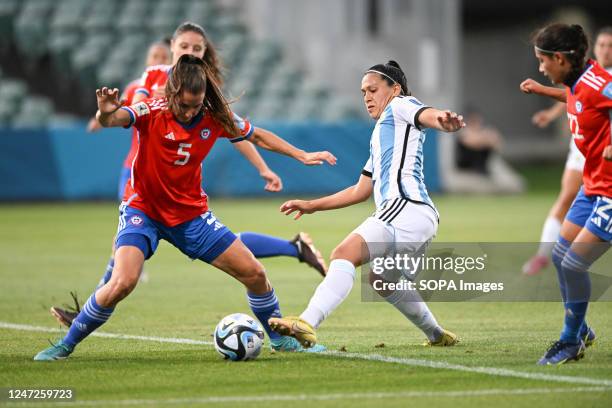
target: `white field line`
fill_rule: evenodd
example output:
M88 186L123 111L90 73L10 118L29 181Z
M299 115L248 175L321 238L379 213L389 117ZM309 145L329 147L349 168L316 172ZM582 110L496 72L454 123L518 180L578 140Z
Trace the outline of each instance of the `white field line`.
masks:
M93 332L90 336L109 338L115 339L136 340L178 344L205 345L213 345L213 341L206 341L182 338L155 337L147 336L130 335L122 334L117 334L102 332ZM53 333L64 333L67 331L57 328L53 328L10 323L4 322L0 322L0 328L24 331L44 332Z
M84 400L53 402L45 402L44 406L110 406L151 405L155 406L201 404L277 402L347 400L415 398L471 398L493 396L513 396L592 392L611 392L612 388L602 387L575 387L573 388L541 388L507 389L466 390L454 391L415 391L393 392L349 393L319 394L300 394L233 396L219 396L165 399L135 399L113 400ZM40 402L24 401L11 404L22 406L27 405L40 405Z
M412 366L451 370L483 374L494 376L509 377L575 384L583 384L612 387L612 380L550 374L535 372L528 372L492 367L467 366L438 361L393 357L374 354L350 353L329 351L321 353L313 353L313 355L319 355L397 364ZM93 336L117 339L122 339L148 341L167 343L202 345L212 345L213 342L181 338L154 337L94 332ZM54 328L0 322L0 328L16 330L57 333L64 331Z

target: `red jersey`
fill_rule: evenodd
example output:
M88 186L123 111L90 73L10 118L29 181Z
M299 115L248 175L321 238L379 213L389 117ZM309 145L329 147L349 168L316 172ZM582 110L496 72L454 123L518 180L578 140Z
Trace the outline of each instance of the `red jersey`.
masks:
M170 71L171 73L172 65L155 65L147 68L140 79L140 83L135 92L143 94L147 97L154 98L154 94L158 89L163 90L167 81Z
M586 70L572 87L566 87L567 105L567 112L570 129L574 137L575 144L584 156L586 160L583 173L584 191L586 195L600 195L612 198L612 161L605 160L602 155L605 147L612 144L611 126L612 110L612 76L594 61L590 59Z
M140 86L140 80L133 80L127 85L120 98L124 105L128 106L132 104L132 101L136 91ZM124 161L123 166L125 168L130 168L135 155L138 148L138 136L137 131L134 127L132 130L132 139L130 149Z
M202 173L201 164L219 137L228 138L233 142L244 140L253 133L253 128L249 122L234 114L237 127L240 131L240 137L231 138L217 122L204 112L199 114L188 124L183 124L177 121L167 106L167 100L163 98L142 101L128 107L121 107L131 115L131 123L139 132L139 147L132 168L132 177L125 190L124 199L129 205L142 211L153 219L167 226L172 227L195 218L208 210L207 197L202 188Z

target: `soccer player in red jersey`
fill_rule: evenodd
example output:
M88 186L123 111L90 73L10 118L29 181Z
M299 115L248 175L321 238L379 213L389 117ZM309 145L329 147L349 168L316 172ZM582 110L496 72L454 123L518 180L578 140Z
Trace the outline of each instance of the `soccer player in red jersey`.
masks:
M261 264L238 238L212 214L207 205L207 196L202 189L202 173L201 164L218 138L228 138L232 141L247 140L269 150L289 156L308 165L324 162L334 165L337 159L328 152L306 153L272 134L255 135L249 122L239 119L230 110L206 62L192 55L184 55L177 62L165 87L166 97L138 102L128 107L122 107L117 89L102 88L96 91L98 102L97 120L105 127L134 126L139 130L139 147L132 169L133 175L127 187L120 211L115 257L115 268L110 280L92 294L72 324L64 339L37 354L34 360L49 361L67 358L81 341L108 320L118 303L133 291L144 262L154 254L160 239L165 239L191 258L207 262L238 280L246 287L249 306L264 327L270 338L272 348L281 351L304 351L296 340L273 332L267 322L269 318L281 316L279 302Z
M555 202L549 212L542 229L539 247L536 254L525 263L522 270L525 275L536 275L549 265L553 247L561 229L561 224L582 185L582 177L585 159L571 138L570 147L561 180L561 189ZM598 64L608 72L612 74L612 26L602 28L597 32L593 53ZM541 128L547 127L553 120L566 115L566 104L558 101L552 107L536 112L532 118L532 123ZM528 78L525 82L526 86L543 86Z
M214 45L207 36L203 28L197 24L190 22L184 22L178 26L173 34L171 42L172 65L166 65L152 66L146 70L141 79L141 86L136 90L134 102L161 95L169 75L178 59L183 55L188 54L201 58L206 61L212 70L212 74L219 84L223 85L222 63ZM327 269L327 265L308 234L301 232L291 240L283 239L254 232L242 232L238 236L257 258L261 258L277 256L288 256L296 258L312 267L324 276ZM262 177L266 182L266 190L276 192L282 189L281 179L269 168L254 146L250 143L243 142L233 144L257 169ZM254 136L273 134L267 130L259 127L253 127Z
M562 225L560 235L553 251L553 262L557 270L565 312L564 326L559 340L555 342L537 363L541 365L556 365L583 358L587 343L594 342L595 334L588 326L585 319L591 290L590 278L588 274L589 267L607 251L612 241L612 143L611 126L612 104L612 76L593 60L587 60L588 40L581 26L556 23L547 26L539 31L534 38L535 55L539 62L539 70L550 79L553 84L563 84L565 89L537 86L527 80L520 85L524 92L549 96L566 103L570 129L577 147L585 157L583 185L568 212Z

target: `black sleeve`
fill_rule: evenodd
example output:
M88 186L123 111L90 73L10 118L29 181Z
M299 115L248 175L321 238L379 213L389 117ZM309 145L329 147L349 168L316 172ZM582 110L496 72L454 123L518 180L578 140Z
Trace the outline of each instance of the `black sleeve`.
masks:
M364 169L361 172L362 175L366 176L371 178L372 177L372 173Z
M432 108L428 106L424 106L417 111L414 117L414 121L415 127L419 130L421 130L421 124L419 120L420 114L425 110L430 108Z

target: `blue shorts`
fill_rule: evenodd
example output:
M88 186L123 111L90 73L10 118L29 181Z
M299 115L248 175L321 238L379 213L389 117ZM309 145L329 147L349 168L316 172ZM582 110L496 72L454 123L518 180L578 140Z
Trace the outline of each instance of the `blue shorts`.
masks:
M571 222L586 229L601 239L606 242L612 242L612 198L601 196L586 196L582 186L567 214L565 219Z
M149 245L149 249L147 259L151 257L157 248L160 238L168 241L191 259L198 259L208 263L212 262L220 255L238 238L209 211L191 220L173 227L168 227L148 217L144 212L128 206L123 203L119 209L120 214L116 242L123 236L127 234L139 234L146 237Z
M124 193L126 185L131 176L131 168L129 167L123 167L121 171L118 188L118 197L119 201L123 200Z

